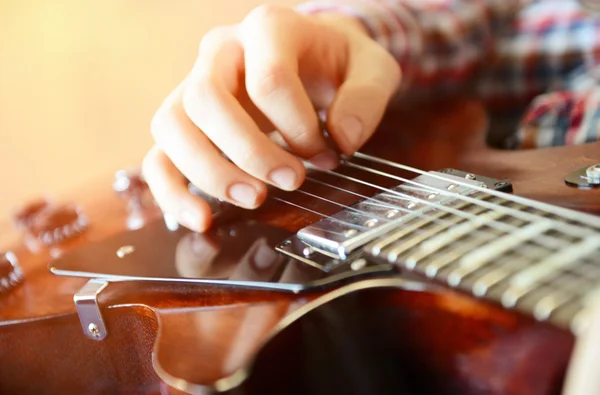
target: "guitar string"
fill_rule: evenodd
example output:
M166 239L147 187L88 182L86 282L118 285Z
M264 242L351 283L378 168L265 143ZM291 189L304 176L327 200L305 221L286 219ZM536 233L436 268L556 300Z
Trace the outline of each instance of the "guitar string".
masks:
M426 205L431 206L467 219L474 219L479 218L477 215L461 211L442 205L438 203L419 198L373 184L366 181L353 178L339 173L333 172L329 173L357 183L361 183L368 186L385 191L412 201L420 201ZM520 228L497 221L491 221L485 224L505 232L509 233ZM545 240L551 245L556 245L557 242L564 244L564 240L559 239L555 239L550 236L540 235L540 238ZM355 225L353 224L315 211L310 209L306 209L309 211L347 225ZM419 217L429 219L438 223L444 220L434 220L428 215L420 212ZM302 206L279 198L278 200L288 203L299 208L305 208ZM474 230L471 233L490 235L492 233ZM324 184L346 192L351 192L327 183L320 182ZM337 202L335 204L345 207L350 207ZM396 205L395 209L403 209ZM445 221L441 223L447 224L450 221ZM321 171L326 173L329 171ZM418 234L422 232L414 232Z
M427 176L446 181L488 194L494 196L503 198L512 202L522 204L542 210L554 212L559 211L562 215L574 220L582 222L592 226L596 226L600 227L600 218L593 216L583 216L581 213L518 196L474 185L462 180L455 180L439 174L433 174L410 166L397 163L371 155L358 152L353 157L382 164L418 174ZM565 225L572 226L572 225L554 220L552 220L560 225ZM534 214L528 213L527 215L538 216Z
M402 193L388 188L382 187L372 183L343 174L331 171L322 171L322 172L339 177L377 189L399 196L424 203L424 204L464 218L475 219L479 217L478 215L468 213L445 206L436 202L432 202L427 200ZM518 227L495 220L491 220L484 225L486 225L508 233L519 229ZM556 241L563 244L567 242L563 240L555 238L556 237L541 234L537 236L537 241L544 241L551 245L555 245ZM434 191L441 191L434 188ZM478 199L472 199L476 201Z
M366 214L370 214L366 211L360 210L355 208L323 197L315 194L310 193L300 189L295 191L313 197L356 212L363 215ZM452 225L457 225L454 222L434 217L421 212L418 218L424 218L430 220L431 223L447 225L449 229ZM307 180L320 183L322 185L365 198L365 200L380 201L342 188L307 177ZM416 212L399 206L389 205L380 205L393 210L400 211L412 214ZM496 234L488 231L481 231L476 229L469 233L482 236L497 236ZM380 216L375 214L370 217L380 219L388 223L397 220ZM417 234L421 234L428 231L424 229L415 229L412 233ZM344 234L341 232L334 232L330 230L314 227L316 229L341 235ZM337 219L341 223L348 224L349 222ZM448 229L445 229L435 234L440 234ZM285 200L280 198L281 201ZM324 216L324 214L319 214Z
M543 258L534 252L527 249L520 251L519 255L521 260L525 262L534 262L537 260ZM309 177L309 181L313 181L325 186L348 193L364 197L371 200L376 200L349 190L324 182ZM497 235L485 231L475 230L469 233L480 235L495 236ZM498 268L500 265L491 261L489 265L485 265L486 270L494 270L494 268ZM553 281L555 286L559 289L564 288L564 281ZM419 235L427 231L422 229L417 229L410 233ZM288 203L300 208L305 208L305 207L286 201L283 199L277 199L285 203ZM450 222L442 220L429 218L432 222L441 223L445 223ZM503 279L504 280L513 276L513 272L507 272ZM330 201L329 199L325 199L317 195L310 194L310 196ZM343 223L347 222L333 218L333 219ZM342 203L333 202L339 205L344 206ZM480 239L475 241L478 243L483 239ZM479 243L476 248L482 247ZM396 208L402 210L401 206ZM327 216L321 213L318 213L320 215ZM480 271L483 267L476 270ZM387 206L391 208L396 206ZM330 231L325 229L321 229L325 231ZM583 281L580 278L578 282ZM557 241L562 242L562 239ZM409 212L412 211L404 209ZM338 232L332 232L338 234Z
M367 200L375 201L383 203L377 199L368 197L364 195L324 182L315 179L311 177L307 177L307 181L315 182L334 189L361 197ZM448 230L452 226L457 225L457 223L432 216L425 213L421 213L418 217L427 219L432 223L444 225L448 225L448 228L441 230L434 235L432 237ZM318 195L307 193L305 191L298 189L297 191L322 200L327 201L346 208L350 208L362 214L364 212L354 208L322 197ZM473 229L470 233L471 235L488 236L493 236L497 237L497 234L486 230ZM385 204L381 206L390 209L405 212L409 214L415 214L415 212L409 209L398 206ZM425 229L416 229L410 233L421 234L428 231ZM380 219L384 219L387 223L395 220L379 216L376 216ZM472 216L476 217L479 215L470 213ZM484 226L488 224L484 223L479 226ZM334 232L341 235L343 233Z
M339 187L335 185L318 180L308 176L305 178L309 181L316 183L350 194L360 197L366 200L378 202L382 204L374 204L379 206L412 214L416 212L409 209L396 205L388 204L380 200L349 190ZM425 213L420 213L419 218L427 218L433 223L451 226L457 224L450 221L434 217ZM302 190L298 189L297 191L335 204L347 208L351 208L363 214L363 211L354 208L322 197L314 194L309 194ZM475 230L473 231L477 234L488 235L492 234L492 232L479 231ZM386 218L379 216L376 217L386 220L389 222L394 220L392 219ZM470 214L476 218L479 214ZM395 196L390 196L390 198L395 198ZM505 224L509 226L511 225Z
M582 291L575 293L571 291L575 285L580 284L584 287L584 277L572 278L565 280L559 276L547 286L553 286L557 292L569 292L571 295L558 306L556 308L566 304L573 300L584 296L589 290L582 289ZM308 177L307 179L328 187L365 198L371 200L377 200L352 191ZM520 251L520 258L523 263L534 262L542 257L532 251L526 250L526 254ZM279 198L275 198L276 200L307 210L324 217L331 217L297 204ZM491 263L481 268L476 269L476 271L487 270L496 270L501 267L500 263L489 262ZM514 273L510 270L503 276L501 281L496 281L493 286L497 285L509 278L513 277ZM544 284L538 284L529 292L534 292L544 286ZM426 230L418 229L410 233L420 234ZM477 234L491 234L491 232L474 231ZM432 219L436 222L449 222L447 221ZM403 208L392 206L386 206L397 209ZM343 223L346 222L333 218L332 219ZM319 195L310 195L319 198ZM321 229L330 232L331 230ZM338 234L338 232L332 232ZM547 293L545 295L551 295Z
M437 193L456 198L493 210L503 212L504 214L527 220L550 220L554 224L567 225L571 230L576 229L576 233L580 234L580 228L538 215L530 213L524 213L518 209L508 208L492 203L486 202L476 199L466 197L457 193L450 193L422 183L410 180L383 172L361 166L348 161L342 161L344 165L377 174L430 190ZM526 199L511 199L512 195L504 194L493 191L479 187L475 187L467 183L435 174L433 174L390 162L374 157L364 155L365 160L373 159L377 162L390 165L405 170L432 177L456 184L465 186L473 190L477 190L488 195L496 196L515 203L525 204L525 206L534 207L537 202ZM311 180L332 188L362 197L369 200L375 200L348 190L313 179ZM441 205L430 202L425 202L426 204L436 206L446 211ZM343 206L342 204L325 199L330 202ZM390 206L396 209L403 209L400 207ZM542 205L540 209L544 210L547 208ZM311 194L311 196L319 198L319 196ZM414 197L407 195L409 199ZM384 204L383 207L391 207ZM577 216L575 220L581 220ZM558 241L564 241L561 239L555 239ZM507 224L496 221L503 225ZM338 175L337 173L329 173L331 174ZM586 229L587 233L590 231ZM375 187L375 185L369 185Z
M549 221L554 225L554 229L558 229L558 225L564 233L568 228L572 235L582 237L590 232L582 228L565 223L557 221L553 219L503 206L477 199L454 192L447 191L435 188L417 181L410 180L405 178L367 167L355 164L351 162L342 161L342 165L358 169L413 185L447 196L449 196L497 211L509 215L528 221L533 222L541 220L545 221ZM449 182L454 182L450 179L444 179ZM505 198L505 195L494 195ZM484 193L488 190L482 188ZM329 171L325 171L334 174L335 172ZM431 175L425 172L424 175Z
M372 200L376 200L346 189L324 182L308 177L309 180L332 188L368 199ZM540 257L532 253L527 253L523 254L521 250L521 258L530 258L539 259ZM558 277L557 281L553 281L554 285L559 287L566 285L562 278ZM584 280L583 278L571 279L568 281L579 283ZM485 234L489 235L491 232L474 231L477 234ZM434 219L433 221L439 223L449 222L448 221L438 220ZM510 277L512 275L508 272L506 277ZM396 208L402 210L401 206ZM559 238L558 241L565 242ZM550 236L546 236L550 239L553 238ZM411 212L410 210L403 209L406 211ZM422 233L417 231L412 233ZM493 265L493 267L497 267L499 265ZM389 207L396 207L394 206L386 206ZM452 179L447 181L453 181Z

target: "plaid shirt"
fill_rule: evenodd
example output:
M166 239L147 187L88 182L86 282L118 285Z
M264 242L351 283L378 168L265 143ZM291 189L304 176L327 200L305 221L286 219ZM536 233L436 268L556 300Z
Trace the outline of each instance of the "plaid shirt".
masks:
M600 63L600 19L586 13L576 0L337 0L339 1L305 3L298 7L299 12L312 13L327 11L341 12L355 16L363 22L372 37L390 52L399 62L404 76L400 94L412 97L469 90L481 97L491 110L510 110L516 107L527 108L515 131L503 145L513 148L527 148L590 142L600 139L600 69L596 72L595 65Z

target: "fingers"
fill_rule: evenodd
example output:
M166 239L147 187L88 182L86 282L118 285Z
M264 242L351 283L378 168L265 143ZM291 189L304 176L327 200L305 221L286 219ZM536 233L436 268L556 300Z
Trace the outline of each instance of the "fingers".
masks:
M262 203L266 195L266 188L264 184L228 161L221 155L211 142L190 120L183 109L182 98L184 86L182 83L167 99L163 105L154 116L151 127L154 138L161 149L181 172L186 177L196 186L208 194L236 205L247 208L255 208Z
M142 169L145 178L157 203L163 212L172 215L177 219L179 223L195 231L200 232L206 230L210 225L212 218L212 213L209 205L201 199L189 193L187 186L187 182L177 169L160 149L155 145L147 154L143 161Z
M384 50L374 45L361 47L355 43L349 53L346 78L339 88L328 114L327 121L327 128L338 147L345 155L352 155L374 133L382 118L390 99L397 89L400 79L400 70L396 61Z
M237 167L256 179L272 184L284 190L295 189L304 181L305 169L301 161L275 144L263 133L237 100L234 93L238 88L237 80L243 67L242 48L235 38L226 34L211 36L204 41L194 70L190 76L183 97L183 105L188 116L193 122L218 148L222 150ZM238 67L233 67L234 62Z
M254 104L262 111L281 134L292 151L301 157L309 160L313 159L329 168L334 168L338 161L337 155L329 147L320 130L316 112L305 90L299 75L298 58L303 49L302 35L296 33L306 27L296 13L289 9L275 6L262 6L252 11L240 26L238 36L244 47L245 71L245 82L247 91Z

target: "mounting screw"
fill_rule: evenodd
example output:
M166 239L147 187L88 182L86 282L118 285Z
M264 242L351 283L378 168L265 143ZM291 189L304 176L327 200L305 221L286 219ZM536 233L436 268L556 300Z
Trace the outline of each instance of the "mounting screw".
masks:
M100 330L98 326L94 323L90 323L88 327L88 330L93 337L96 338L100 337Z
M469 173L465 175L465 178L469 180L473 180L477 177L474 174L470 173Z
M493 185L497 188L501 188L504 187L508 185L508 182L502 181L498 181L500 182L497 182Z
M308 258L315 252L311 246L308 246L304 248L302 252L305 257Z

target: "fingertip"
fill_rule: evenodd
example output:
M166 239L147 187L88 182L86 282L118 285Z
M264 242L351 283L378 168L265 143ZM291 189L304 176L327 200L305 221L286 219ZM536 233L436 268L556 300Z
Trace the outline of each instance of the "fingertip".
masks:
M190 201L182 207L177 216L178 222L182 225L191 230L200 233L204 232L209 229L213 221L213 213L209 205L204 201L199 198L196 198L190 195Z

